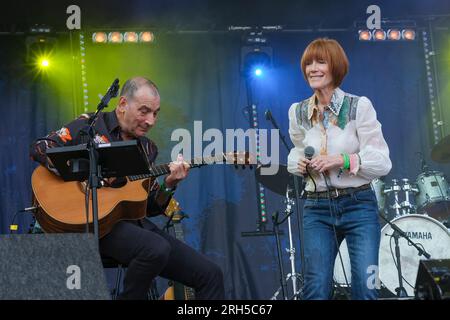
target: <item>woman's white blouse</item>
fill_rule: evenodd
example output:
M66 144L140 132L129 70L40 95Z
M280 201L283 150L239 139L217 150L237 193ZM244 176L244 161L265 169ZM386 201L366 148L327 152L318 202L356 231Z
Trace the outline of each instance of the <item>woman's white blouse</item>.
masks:
M389 156L389 148L383 136L380 122L377 119L376 112L370 100L365 97L359 97L346 93L337 87L332 96L331 102L327 109L324 121L317 121L316 112L315 94L310 98L299 103L293 103L289 110L289 134L295 148L291 149L288 158L288 172L301 176L298 167L299 158L304 157L304 150L306 146L312 146L315 150L315 155L337 155L343 153L359 155L360 161L359 167L354 175L346 170L342 172L337 168L328 171L327 178L329 187L338 188L356 187L369 183L374 179L388 174L392 166ZM322 175L314 174L313 177L317 187L316 191L326 191L326 185ZM314 191L314 185L310 178L307 178L306 191Z

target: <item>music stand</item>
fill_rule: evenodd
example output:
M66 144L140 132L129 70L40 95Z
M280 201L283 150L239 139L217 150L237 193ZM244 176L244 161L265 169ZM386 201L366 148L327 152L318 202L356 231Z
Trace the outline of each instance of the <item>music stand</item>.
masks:
M95 144L94 148L97 155L98 174L95 178L99 181L104 178L113 177L123 177L133 175L144 175L150 173L150 169L148 159L137 140L131 140L127 141L120 141L102 144ZM86 144L75 145L77 146L58 147L47 149L47 155L50 159L64 181L83 181L91 179L89 151ZM95 185L101 186L98 184L93 184L90 180L89 187L92 191L92 202L93 214L94 234L98 240L98 206L97 195Z

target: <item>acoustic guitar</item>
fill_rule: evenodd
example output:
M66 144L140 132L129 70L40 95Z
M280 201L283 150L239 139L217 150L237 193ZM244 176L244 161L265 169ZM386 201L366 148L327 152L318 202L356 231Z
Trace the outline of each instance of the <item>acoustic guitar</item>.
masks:
M92 228L93 222L92 214L86 217L87 201L89 208L88 212L92 212L92 202L88 200L86 193L87 187L85 182L70 181L66 182L43 166L39 166L33 171L32 180L33 203L37 208L35 216L42 229L48 233L56 233L67 232L76 233L85 231L87 219L89 223L89 227ZM121 220L135 220L146 217L147 201L149 191L156 177L170 173L169 164L149 167L149 173L144 175L123 177L123 182L117 187L103 187L98 190L98 216L99 236L103 237L111 231L115 223ZM225 153L220 156L190 160L189 167L194 168L216 163L224 163L244 166L250 164L250 155L246 152Z
M188 216L184 214L179 206L179 203L172 197L164 214L169 217L174 229L176 238L184 243L184 233L181 221ZM169 285L164 294L161 298L163 300L195 300L195 290L178 282L170 280Z

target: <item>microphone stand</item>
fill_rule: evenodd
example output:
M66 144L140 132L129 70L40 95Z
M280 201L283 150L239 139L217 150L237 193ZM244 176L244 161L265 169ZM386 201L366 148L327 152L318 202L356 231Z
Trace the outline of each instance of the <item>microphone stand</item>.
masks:
M100 113L107 105L112 97L116 97L119 89L119 79L115 79L105 95L103 97L98 105L97 110L88 120L88 126L81 131L87 136L87 147L89 155L89 173L88 186L92 193L92 203L93 219L94 235L98 242L99 239L98 220L98 204L97 189L101 187L100 180L101 182L101 169L98 163L98 153L95 147L95 132L94 127ZM89 220L87 222L89 225Z
M300 189L298 180L298 176L293 175L295 196L296 207L297 221L297 225L299 232L300 252L301 258L300 273L300 277L303 284L304 278L304 264L305 260L304 249L304 243L303 220L303 215L300 211L298 200L303 196L303 192L305 187L305 179L303 179L302 188L301 192ZM266 120L269 120L272 124L273 127L280 131L279 136L288 153L291 149L286 141L285 136L282 134L280 129L270 110L268 109L265 114ZM294 292L294 299L296 299L298 292ZM302 192L302 195L299 193Z
M407 234L403 231L395 224L386 219L383 215L379 214L382 219L389 224L394 231L392 235L394 239L395 243L395 253L397 261L397 267L399 282L399 287L395 289L398 297L406 297L407 295L405 288L403 286L403 278L401 269L400 250L398 238L402 237L406 239L409 245L410 245L417 249L419 257L420 256L424 255L427 259L431 258L430 254L426 252L426 250L421 248L409 238Z

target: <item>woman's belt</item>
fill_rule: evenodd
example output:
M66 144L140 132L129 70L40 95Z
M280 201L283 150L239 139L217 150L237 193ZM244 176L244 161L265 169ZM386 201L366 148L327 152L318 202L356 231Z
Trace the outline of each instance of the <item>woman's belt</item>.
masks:
M331 198L336 198L340 196L349 195L350 195L358 191L366 190L367 189L371 189L371 187L370 183L357 187L352 187L339 189L337 188L331 188L329 193ZM307 198L328 198L328 191L314 192L307 191Z

